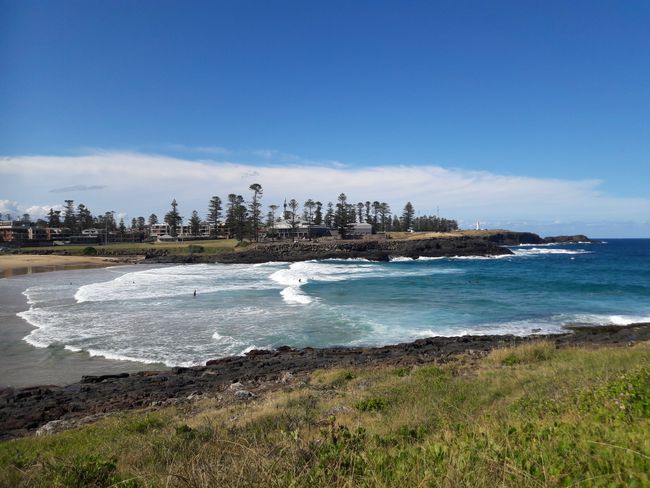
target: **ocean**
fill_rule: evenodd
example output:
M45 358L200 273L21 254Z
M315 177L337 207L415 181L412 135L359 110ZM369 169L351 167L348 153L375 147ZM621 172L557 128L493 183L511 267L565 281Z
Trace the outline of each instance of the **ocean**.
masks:
M381 345L393 344L436 335L559 333L569 324L620 325L650 320L650 239L613 239L600 243L512 247L514 256L417 259L398 258L385 264L359 260L331 260L251 265L202 264L198 265L145 265L38 274L24 280L28 309L16 314L34 328L22 339L36 348L54 348L112 359L180 366L199 365L210 359L243 354L255 348Z

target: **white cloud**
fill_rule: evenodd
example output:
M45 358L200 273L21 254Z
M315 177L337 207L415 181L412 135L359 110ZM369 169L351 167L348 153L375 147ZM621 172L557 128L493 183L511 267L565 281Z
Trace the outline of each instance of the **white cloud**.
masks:
M20 211L20 207L18 202L4 199L0 199L0 218L3 219L6 217L6 214L10 214L14 218L25 213Z
M246 164L223 161L200 161L132 152L100 152L92 154L71 157L49 156L25 156L0 158L0 175L10 190L6 196L27 206L40 199L52 187L71 191L61 193L61 198L71 198L82 201L97 213L110 209L132 216L166 211L171 198L176 198L184 215L188 215L195 208L204 214L210 195L220 195L224 201L228 193L247 195L249 184L257 182L264 186L264 204L281 203L285 199L295 198L301 202L310 197L324 202L335 201L339 193L346 192L351 202L380 200L388 202L395 212L399 212L407 200L423 213L433 213L438 205L442 215L466 221L499 222L530 221L542 225L567 225L560 222L644 222L650 214L650 200L643 198L621 198L602 193L599 180L581 180L545 179L452 169L432 165L424 166L399 165L367 167L348 167L333 163L272 165ZM78 193L78 187L110 187L107 191Z

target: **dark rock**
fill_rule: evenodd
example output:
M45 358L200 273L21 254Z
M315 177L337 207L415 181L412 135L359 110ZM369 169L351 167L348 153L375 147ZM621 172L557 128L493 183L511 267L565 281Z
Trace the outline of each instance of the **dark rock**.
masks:
M591 240L591 239L584 235L574 235L570 236L553 236L545 237L544 240L545 243L588 243L595 242Z
M82 376L81 383L97 383L102 382L106 380L113 379L125 378L129 376L129 373L121 373L119 374L115 374L95 376Z
M595 344L619 344L624 346L630 343L650 340L650 323L625 326L574 326L570 332L554 335L537 335L525 337L507 335L448 337L432 337L411 342L378 348L357 347L353 348L336 347L323 349L307 348L298 350L285 347L280 351L242 357L229 357L208 361L204 367L178 368L176 374L169 371L87 377L79 384L62 387L53 386L24 388L6 388L0 391L0 441L24 435L53 420L73 420L106 413L156 405L168 405L198 397L197 392L211 397L230 387L240 399L252 398L245 393L236 394L254 384L265 381L276 383L318 369L335 366L410 365L451 361L457 355L471 351L474 356L480 357L496 347L510 346L535 340L551 340L559 347ZM71 424L53 424L53 427Z

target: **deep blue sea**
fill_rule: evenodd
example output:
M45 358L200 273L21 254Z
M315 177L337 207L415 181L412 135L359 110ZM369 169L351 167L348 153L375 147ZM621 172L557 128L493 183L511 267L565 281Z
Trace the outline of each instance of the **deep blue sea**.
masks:
M492 334L521 334L561 332L567 324L624 324L650 320L650 240L613 239L603 243L513 247L514 256L488 258L396 259L388 263L332 260L252 265L203 265L118 267L73 273L45 273L24 292L31 309L17 314L36 328L24 340L37 347L55 346L109 358L178 365L202 364L208 359L243 353L253 348L392 344L435 335Z

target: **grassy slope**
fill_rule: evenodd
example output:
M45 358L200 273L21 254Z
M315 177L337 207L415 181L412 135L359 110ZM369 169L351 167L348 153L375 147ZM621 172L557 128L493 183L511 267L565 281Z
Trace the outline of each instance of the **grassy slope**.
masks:
M474 237L488 237L492 235L511 232L511 231L499 229L493 230L464 230L445 232L388 232L387 235L391 238L405 240L416 240L434 238Z
M330 370L313 373L307 383L295 382L288 389L248 403L231 404L224 396L148 413L126 413L112 416L87 427L47 437L22 439L0 444L0 485L18 486L105 486L122 481L115 486L418 486L518 486L650 486L650 343L625 348L556 350L551 344L543 343L496 351L476 365L462 359L445 366L429 366L412 369Z
M234 250L237 247L238 241L231 239L220 239L216 240L186 241L180 242L158 243L116 243L105 245L98 245L90 246L95 248L100 252L106 251L108 252L115 251L127 254L142 254L146 251L152 249L165 249L171 254L177 255L188 254L190 251L190 246L200 246L204 248L203 254L215 254L221 252ZM21 248L21 252L51 250L57 252L61 252L65 251L74 255L82 255L84 250L88 246L82 245L66 245L44 248Z

